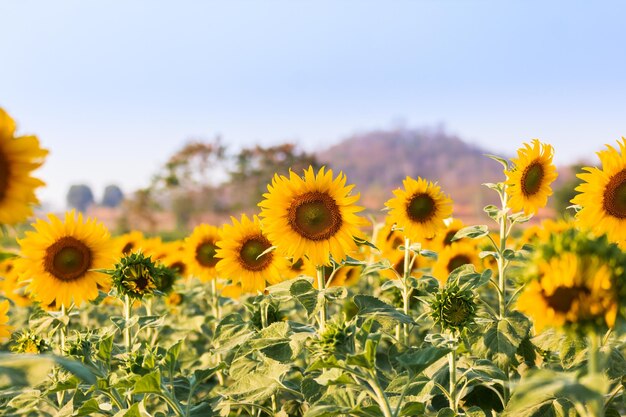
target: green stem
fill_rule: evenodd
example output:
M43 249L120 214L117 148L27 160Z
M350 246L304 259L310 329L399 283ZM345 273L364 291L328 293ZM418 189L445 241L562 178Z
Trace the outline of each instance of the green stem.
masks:
M405 237L404 247L403 280L403 311L405 315L409 316L409 309L410 295L411 289L409 288L410 268L411 270L410 261L410 239ZM404 344L409 344L409 332L408 323L402 323L402 340Z
M449 364L449 381L450 407L456 415L457 411L457 405L458 401L457 396L457 361L456 346L452 346L452 351L448 354Z
M322 333L325 329L327 318L327 309L326 300L324 296L322 299L322 306L319 313L319 329ZM316 269L318 286L318 290L321 291L325 290L326 286L325 283L324 266L317 266Z
M61 307L61 321L62 323L59 330L60 332L60 341L61 355L63 355L65 351L66 340L67 334L67 326L65 322L65 318L67 317L69 325L69 317L67 314L66 308L64 304L62 304Z
M367 380L377 397L377 401L380 407L384 417L393 417L393 412L391 406L387 397L381 387L373 371L371 371L372 375Z
M219 303L219 296L217 288L216 280L215 278L211 280L210 290L211 296L211 303L215 320L214 321L213 332L214 336L218 325L221 319L221 313ZM224 386L224 374L219 370L216 374L217 379L220 386ZM222 359L220 353L217 353L216 356L218 366Z
M498 294L499 303L498 318L501 320L505 319L508 315L506 299L506 272L507 262L504 257L504 253L507 247L507 241L508 233L507 228L508 218L508 214L503 214L499 220L499 237L500 243L499 248L496 248L498 252L497 267L498 265L498 285L499 289ZM510 384L509 365L506 364L503 370L506 377L503 387L504 407L508 403L510 396ZM502 212L505 213L507 209L507 201L508 197L505 186L500 196Z
M596 378L601 378L602 370L602 366L600 356L601 336L594 331L589 337L588 358L588 373L594 383ZM597 399L599 400L591 401L588 405L590 417L604 417L604 407L603 398Z
M127 352L131 352L131 329L129 324L131 316L131 312L132 302L129 296L125 294L124 299L124 329L123 333L124 339L124 344Z

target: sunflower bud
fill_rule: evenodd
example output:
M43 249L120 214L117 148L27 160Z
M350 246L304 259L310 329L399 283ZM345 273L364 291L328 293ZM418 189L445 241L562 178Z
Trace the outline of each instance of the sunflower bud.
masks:
M11 337L10 346L11 351L18 353L27 353L36 354L43 353L51 349L47 341L29 329L14 332Z
M471 291L465 290L461 290L457 285L451 285L443 288L436 294L435 298L431 303L431 317L444 329L459 333L468 328L474 321L477 306L474 295Z
M114 287L117 289L118 295L123 296L127 295L132 298L141 299L145 296L152 295L157 288L156 278L159 274L154 263L150 257L145 257L143 253L133 253L123 258L116 264L112 275Z

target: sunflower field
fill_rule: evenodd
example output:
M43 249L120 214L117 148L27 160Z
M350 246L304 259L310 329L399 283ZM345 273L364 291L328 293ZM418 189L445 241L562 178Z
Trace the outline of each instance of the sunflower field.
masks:
M501 203L484 207L484 225L467 225L454 217L453 202L434 180L407 177L389 197L379 218L363 216L357 191L344 175L325 168L275 175L258 205L258 216L235 215L227 225L200 224L186 239L167 241L136 231L113 237L100 221L73 211L36 220L30 229L17 237L18 250L3 249L0 260L0 416L191 416L320 417L343 416L382 417L427 416L606 417L626 415L626 300L626 138L598 152L601 167L585 167L567 219L528 223L548 201L557 172L553 162L554 148L536 139L523 145L512 160L486 155L502 164L503 176L486 185ZM35 191L45 183L33 176L48 155L35 136L17 136L14 120L0 108L0 223L6 229L31 217L38 202Z

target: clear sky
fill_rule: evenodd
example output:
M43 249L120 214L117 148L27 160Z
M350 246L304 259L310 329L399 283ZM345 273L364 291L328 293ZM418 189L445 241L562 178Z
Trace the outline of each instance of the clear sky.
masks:
M35 133L52 152L40 175L49 184L40 194L44 200L61 205L70 184L84 182L92 186L98 198L107 183L118 183L126 192L146 184L159 165L190 137L211 138L218 133L234 147L257 142L268 144L293 139L309 150L332 144L355 132L391 127L401 119L409 127L433 126L444 122L448 131L496 152L513 153L522 141L537 137L555 145L559 164L587 157L595 161L592 153L626 134L626 2L552 1L349 0L99 1L0 1L0 104L17 120L23 133Z

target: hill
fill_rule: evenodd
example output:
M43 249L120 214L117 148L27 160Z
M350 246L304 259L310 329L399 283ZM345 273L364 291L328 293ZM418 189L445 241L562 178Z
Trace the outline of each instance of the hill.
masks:
M502 166L484 155L492 152L468 143L455 136L447 134L443 131L399 129L395 130L374 131L353 136L332 147L317 154L319 162L324 163L336 170L342 170L348 177L349 183L355 183L362 196L362 204L374 211L380 210L386 200L392 196L391 191L402 186L402 180L407 176L415 177L420 176L439 183L455 202L455 215L469 222L477 219L486 204L495 203L494 193L480 184L487 182L497 182L503 179Z

